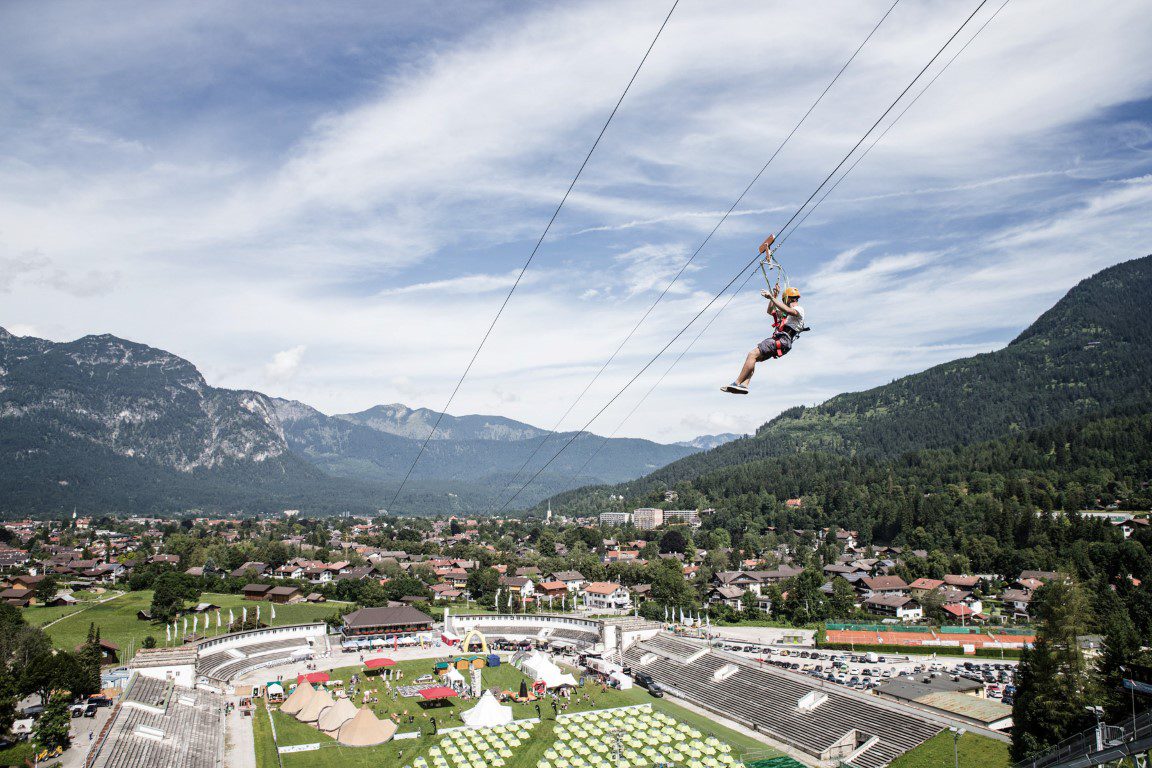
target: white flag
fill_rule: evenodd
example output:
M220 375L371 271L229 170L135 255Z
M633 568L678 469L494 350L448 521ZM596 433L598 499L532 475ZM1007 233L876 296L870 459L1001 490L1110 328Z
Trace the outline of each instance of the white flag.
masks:
M166 642L171 642L171 629L170 625L166 624Z
M247 610L246 606L242 608L242 625L246 625L247 619Z
M229 612L229 624L230 626L234 624L235 623L234 614L232 609L230 609Z
M270 619L274 621L276 617L276 614L274 605L270 604Z
M261 605L257 604L256 609L256 620L258 626L260 619L260 606Z
M185 615L183 618L183 634L187 636L188 630L188 625L187 618Z
M495 611L499 611L499 604L501 588L498 588L496 593L494 607Z
M222 625L221 614L221 610L218 608L216 611L216 624L219 629Z
M206 632L210 630L211 624L211 615L208 611L204 614L205 616L205 623L204 628Z
M668 621L668 607L666 604L664 607L664 622L667 623Z
M197 632L198 626L198 620L199 616L197 614L193 619L193 629L192 629L194 636Z

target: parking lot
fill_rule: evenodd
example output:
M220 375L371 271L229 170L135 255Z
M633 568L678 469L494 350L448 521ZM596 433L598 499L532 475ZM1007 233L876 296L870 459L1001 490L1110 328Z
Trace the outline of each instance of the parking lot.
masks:
M785 649L728 642L716 644L716 649L730 652L768 664L862 691L871 691L887 681L903 676L930 677L944 677L953 682L971 681L983 687L985 696L1011 704L1015 688L1016 661L991 659L967 660L929 656L910 656L895 654L855 653L848 651L825 651L817 649Z

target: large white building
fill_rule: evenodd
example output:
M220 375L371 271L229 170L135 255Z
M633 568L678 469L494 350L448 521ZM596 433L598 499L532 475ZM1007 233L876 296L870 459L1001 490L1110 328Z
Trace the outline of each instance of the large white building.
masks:
M640 508L633 511L632 515L635 527L640 530L650 530L658 527L664 523L665 519L665 514L664 510L657 508Z
M698 510L663 510L663 521L668 524L686 524L695 527L699 527L701 523Z
M626 525L630 523L632 519L632 513L624 511L609 511L605 512L601 512L599 516L599 521L600 525Z

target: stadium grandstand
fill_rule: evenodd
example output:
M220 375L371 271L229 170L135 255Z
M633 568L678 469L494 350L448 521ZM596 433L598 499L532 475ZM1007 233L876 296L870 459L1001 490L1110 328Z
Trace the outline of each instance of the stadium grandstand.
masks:
M478 631L491 640L497 638L511 641L530 640L558 645L566 645L582 652L602 653L609 656L617 656L637 641L656 635L662 627L657 623L633 617L617 617L601 620L584 618L565 614L472 614L452 615L446 611L444 622L444 638L453 641L461 640L470 631Z
M318 623L260 629L231 633L203 641L197 645L196 673L201 682L224 684L255 670L310 658L328 650L326 623Z
M860 768L880 768L940 732L944 726L871 697L826 686L770 667L762 668L742 657L714 652L703 644L662 633L633 644L624 655L624 661L635 671L645 673L671 693L801 751L820 761L849 763Z
M168 768L213 768L218 765L224 748L223 711L225 700L221 695L208 691L182 687L171 680L160 680L137 673L133 675L108 722L96 740L85 764L85 768L138 768L142 766L164 766Z

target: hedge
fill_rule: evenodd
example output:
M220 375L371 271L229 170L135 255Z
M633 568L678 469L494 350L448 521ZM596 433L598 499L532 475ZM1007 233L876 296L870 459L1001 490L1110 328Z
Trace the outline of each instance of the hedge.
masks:
M920 655L930 655L934 653L939 653L951 656L973 656L981 658L1008 659L1021 659L1021 651L1017 649L977 648L974 654L965 654L960 646L914 646L874 644L828 642L817 644L821 650L845 650L865 653L870 652L887 654Z

